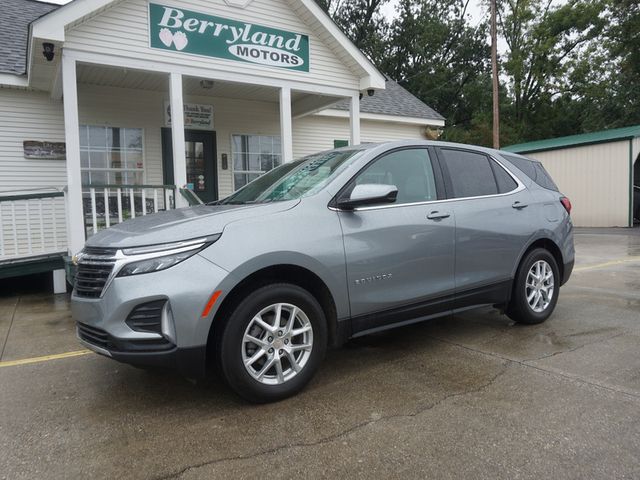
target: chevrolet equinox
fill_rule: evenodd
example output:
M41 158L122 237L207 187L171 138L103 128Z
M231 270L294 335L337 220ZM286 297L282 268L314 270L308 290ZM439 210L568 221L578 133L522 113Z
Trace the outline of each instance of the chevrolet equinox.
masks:
M204 376L209 366L216 366L230 387L249 401L264 402L281 399L300 391L316 372L328 346L338 346L347 339L491 304L520 324L545 322L556 306L560 286L568 280L575 262L570 205L539 162L518 155L485 148L439 142L403 141L334 149L279 166L220 201L194 207L171 210L129 220L92 236L78 255L72 309L80 342L95 352L136 366L169 366L192 378Z

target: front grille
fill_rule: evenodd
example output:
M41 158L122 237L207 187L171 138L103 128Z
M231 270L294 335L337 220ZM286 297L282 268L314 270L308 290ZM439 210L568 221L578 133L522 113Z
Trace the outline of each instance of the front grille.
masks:
M103 256L110 257L114 256L117 251L118 250L114 248L94 247L85 246L82 251L83 255L92 256Z
M113 269L115 262L116 249L93 247L86 247L83 251L77 267L75 279L75 285L76 295L87 298L98 298L100 297Z
M79 263L76 273L75 282L75 289L78 296L89 298L99 298L108 279L112 271L114 262L105 262L103 263Z
M161 333L161 329L162 311L166 300L159 300L139 305L133 309L126 319L126 323L132 330L143 332Z

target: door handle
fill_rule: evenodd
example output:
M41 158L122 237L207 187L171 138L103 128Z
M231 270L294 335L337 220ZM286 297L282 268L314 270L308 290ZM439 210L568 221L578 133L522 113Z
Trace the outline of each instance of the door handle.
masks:
M519 210L526 208L529 205L527 204L522 203L519 201L517 201L512 204L512 208Z
M427 215L427 219L434 220L442 219L450 217L450 214L445 212L432 211L432 212Z

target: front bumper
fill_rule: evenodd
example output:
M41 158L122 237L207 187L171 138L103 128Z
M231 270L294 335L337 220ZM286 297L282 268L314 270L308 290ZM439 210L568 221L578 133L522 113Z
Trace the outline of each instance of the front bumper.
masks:
M168 350L160 351L143 351L127 350L126 342L117 342L122 350L115 348L110 349L97 345L92 341L87 341L81 331L86 328L85 324L77 323L77 337L79 342L88 349L117 361L135 366L167 368L175 371L189 378L200 379L205 377L207 373L206 366L206 346L187 348L179 348L174 346Z
M136 365L167 367L177 370L187 377L198 378L205 374L207 341L212 317L201 317L202 312L211 295L228 274L224 270L197 254L175 266L159 272L115 278L99 298L89 298L78 296L75 290L72 295L71 313L77 324L77 335L83 345L96 352L119 361ZM162 315L162 333L134 330L125 321L132 311L141 305L159 300L166 301L167 313Z

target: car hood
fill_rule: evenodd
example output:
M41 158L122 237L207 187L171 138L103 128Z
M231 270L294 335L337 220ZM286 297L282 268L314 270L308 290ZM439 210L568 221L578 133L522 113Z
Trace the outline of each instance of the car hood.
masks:
M299 200L250 205L202 205L166 211L135 218L101 231L89 238L85 245L92 247L128 248L132 247L165 243L186 240L221 233L228 224L236 221L273 214L291 209L298 204Z

